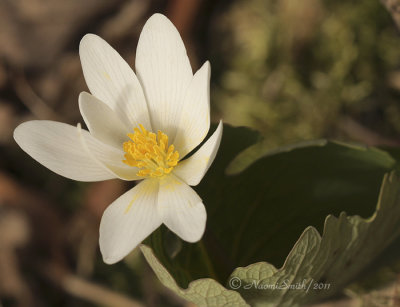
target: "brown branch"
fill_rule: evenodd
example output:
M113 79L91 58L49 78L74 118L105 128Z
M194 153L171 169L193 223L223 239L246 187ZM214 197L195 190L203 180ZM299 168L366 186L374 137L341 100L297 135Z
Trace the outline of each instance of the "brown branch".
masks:
M67 293L73 296L104 306L133 307L144 307L144 305L137 301L122 294L118 293L100 285L93 283L67 271L58 265L54 265L50 266L44 266L42 272L45 276L57 284Z
M399 146L400 142L394 139L386 138L371 130L349 117L344 117L339 121L338 128L345 133L350 137L357 141L363 142L365 144L371 146L387 145L388 146Z
M61 118L35 93L32 87L27 80L23 73L16 75L13 80L15 91L18 97L21 101L30 111L33 115L39 119L47 119L56 120Z

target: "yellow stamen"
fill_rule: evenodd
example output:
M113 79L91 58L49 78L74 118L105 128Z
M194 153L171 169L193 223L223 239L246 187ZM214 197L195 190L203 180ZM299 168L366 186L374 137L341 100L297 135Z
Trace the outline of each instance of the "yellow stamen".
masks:
M131 140L123 143L123 149L125 153L123 162L130 166L137 167L140 169L137 173L138 176L145 177L162 177L170 173L174 167L178 164L179 158L179 153L175 150L174 145L168 145L168 136L160 131L156 134L148 131L140 124L140 128L134 128L134 133L129 133L128 136Z

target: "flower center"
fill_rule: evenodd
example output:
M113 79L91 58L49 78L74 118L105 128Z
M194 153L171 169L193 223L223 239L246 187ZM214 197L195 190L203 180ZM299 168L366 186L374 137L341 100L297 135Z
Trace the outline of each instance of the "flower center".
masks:
M137 175L143 177L162 177L167 174L171 173L172 169L178 164L179 154L175 149L173 145L168 146L168 136L159 130L157 134L147 131L141 124L139 128L134 128L134 133L127 134L130 140L123 143L123 149L125 153L123 162L127 165L140 168Z

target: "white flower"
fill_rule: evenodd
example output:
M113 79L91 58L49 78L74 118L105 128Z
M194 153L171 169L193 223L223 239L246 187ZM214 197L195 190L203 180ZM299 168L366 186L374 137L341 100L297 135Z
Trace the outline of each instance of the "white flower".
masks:
M31 121L23 123L14 130L14 138L21 148L41 164L60 175L79 181L96 181L118 178L125 180L143 180L116 200L105 210L100 227L100 248L105 262L111 264L120 260L163 223L185 241L194 242L200 240L205 230L206 212L201 199L191 187L198 184L207 171L214 159L220 143L222 132L222 122L200 149L187 159L181 160L204 140L210 125L209 89L210 67L208 61L193 75L182 39L173 24L163 15L155 14L146 23L141 33L136 52L136 74L114 49L98 36L91 34L85 35L80 44L80 56L85 79L92 95L84 92L79 95L79 108L89 131L62 123L47 121Z

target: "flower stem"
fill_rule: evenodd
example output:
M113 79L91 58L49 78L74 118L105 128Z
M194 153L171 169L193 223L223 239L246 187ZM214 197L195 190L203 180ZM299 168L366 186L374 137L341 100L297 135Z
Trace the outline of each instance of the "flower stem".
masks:
M207 251L203 240L201 240L198 244L200 251L205 262L205 264L210 275L210 277L217 281L218 281L216 272L215 271L210 258Z

